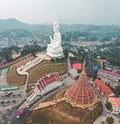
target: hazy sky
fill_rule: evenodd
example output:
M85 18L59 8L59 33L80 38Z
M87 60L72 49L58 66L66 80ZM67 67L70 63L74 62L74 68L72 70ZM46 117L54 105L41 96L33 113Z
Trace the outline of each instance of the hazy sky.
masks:
M58 20L62 22L89 24L111 24L120 25L120 0L0 0L0 19L13 18L15 18L21 21L29 23L36 23L53 22L54 20Z

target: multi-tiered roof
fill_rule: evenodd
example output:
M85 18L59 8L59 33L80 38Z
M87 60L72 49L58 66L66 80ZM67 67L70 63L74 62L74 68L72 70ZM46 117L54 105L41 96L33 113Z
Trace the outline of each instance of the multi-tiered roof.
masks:
M94 94L91 88L88 84L88 82L87 84L88 78L86 74L85 70L83 70L80 77L79 78L75 84L69 89L68 90L66 95L68 100L73 102L77 104L84 104L92 102L94 98Z

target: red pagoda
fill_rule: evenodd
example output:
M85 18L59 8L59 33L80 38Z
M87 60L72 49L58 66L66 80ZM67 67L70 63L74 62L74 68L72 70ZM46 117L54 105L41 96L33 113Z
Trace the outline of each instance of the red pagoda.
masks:
M94 98L94 94L91 88L87 82L88 80L87 74L86 74L85 70L83 70L79 78L75 84L67 90L66 96L68 101L70 101L76 104L85 104L90 103L92 102Z

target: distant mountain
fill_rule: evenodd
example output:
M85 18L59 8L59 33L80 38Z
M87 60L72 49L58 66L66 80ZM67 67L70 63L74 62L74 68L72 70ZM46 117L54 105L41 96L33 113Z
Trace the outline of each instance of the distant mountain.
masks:
M5 19L7 20L0 19L0 32L5 31L7 31L16 29L31 30L37 30L43 32L41 31L45 32L43 31L51 32L52 27L50 28L51 25L49 24L31 24L31 25L17 20L13 18L8 18L10 19Z
M17 20L13 18L9 18L11 19L5 19L7 20L0 19L0 31L10 30L15 29L29 29L30 27L30 25Z
M109 32L108 34L110 35L110 33L115 34L115 37L120 31L120 26L108 25L107 26L103 25L90 25L80 24L79 20L78 18L74 24L74 19L70 21L70 19L61 19L59 20L60 24L60 29L62 34L63 33L68 32L75 31L90 32L95 31L104 33ZM31 25L17 20L13 18L9 18L11 19L5 19L7 20L0 19L0 32L5 31L7 31L17 29L29 30L37 32L39 35L39 33L42 34L48 35L53 32L52 28L52 24L31 24ZM71 24L72 22L73 24ZM68 23L69 22L71 23Z

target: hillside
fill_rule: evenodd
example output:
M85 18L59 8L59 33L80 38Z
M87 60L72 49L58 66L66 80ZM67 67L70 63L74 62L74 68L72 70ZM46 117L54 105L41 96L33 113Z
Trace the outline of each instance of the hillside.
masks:
M3 47L6 41L6 44L13 45L21 44L21 43L25 45L30 44L43 44L43 42L48 43L49 41L49 36L52 35L53 35L52 24L27 24L22 22L15 19L9 19L5 20L0 20L0 41ZM60 24L60 30L64 46L68 46L71 41L78 42L76 41L81 41L81 38L83 38L83 41L102 41L100 42L112 41L113 38L119 38L120 36L120 26L108 25L107 26L103 25L89 25L75 24L69 25L65 24L61 24L61 21ZM30 41L31 42L26 42L26 41Z
M95 104L93 109L89 109L89 108L84 109L76 107L72 107L71 104L70 104L65 101L62 101L58 103L58 104L44 108L43 108L33 111L32 112L28 118L26 119L25 123L34 124L91 124L95 121L97 117L101 115L102 111L102 104L99 102ZM64 96L65 90L61 91L57 93L50 98L49 97L47 101L53 101L51 100L62 98Z
M54 72L59 72L60 74L61 75L65 73L67 69L67 62L55 63L48 61L42 61L44 62L40 63L33 68L29 69L28 71L30 75L29 78L28 82L29 84L32 83L36 82L40 77L46 74ZM33 55L32 57L30 57L19 62L11 66L10 70L7 76L7 81L12 85L23 85L25 81L26 76L22 76L17 73L17 71L16 71L19 66L23 65L30 60L34 59Z
M116 36L116 35L118 36L120 35L119 30L120 32L120 26L110 25L88 25L76 23L77 24L69 24L71 25L67 24L61 23L63 21L60 21L60 28L62 33L74 31L75 31L79 32L78 31L86 33L86 32L88 33L92 32L90 33L95 34L99 33L99 35L103 36L105 35L110 36L111 34L111 33ZM0 31L8 30L19 29L37 30L42 31L42 30L47 32L48 31L52 31L52 24L29 24L25 23L13 18L8 18L10 19L0 19Z
M0 31L8 30L17 29L29 29L29 25L27 24L12 18L4 20L0 19Z

